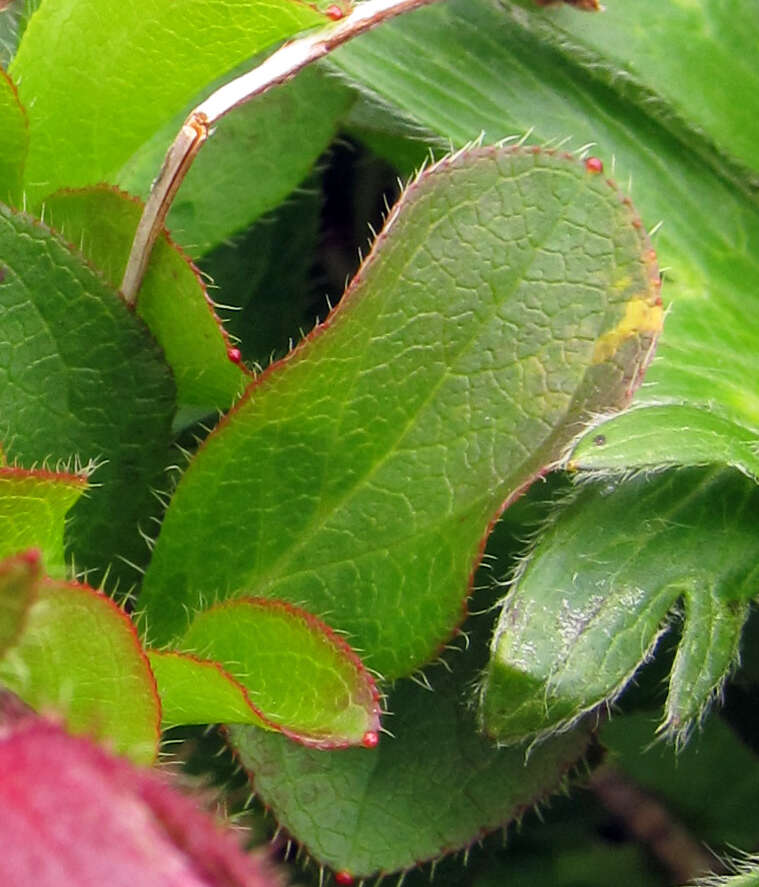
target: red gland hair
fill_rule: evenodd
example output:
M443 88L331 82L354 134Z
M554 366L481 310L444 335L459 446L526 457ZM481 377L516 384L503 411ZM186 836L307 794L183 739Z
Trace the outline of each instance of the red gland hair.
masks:
M376 748L379 742L379 735L377 731L367 731L362 738L361 744L364 748L371 749Z
M331 4L325 11L325 15L334 21L338 21L342 19L345 15L344 11L336 4Z
M342 870L335 873L335 879L336 883L340 885L344 885L344 887L348 887L354 883L354 878L348 871Z
M242 359L242 355L240 349L236 348L229 348L227 351L227 356L230 362L235 364L239 364Z
M604 168L603 163L599 158L595 157L588 157L585 161L585 166L587 171L591 173L598 174L602 173Z

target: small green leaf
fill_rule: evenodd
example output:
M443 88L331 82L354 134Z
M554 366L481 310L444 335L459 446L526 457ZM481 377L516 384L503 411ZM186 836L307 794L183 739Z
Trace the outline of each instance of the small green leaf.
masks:
M483 691L483 718L487 731L501 741L515 742L561 729L595 706L618 695L652 651L673 607L683 599L685 626L671 675L663 729L681 743L719 689L736 661L742 628L748 614L748 603L759 589L759 546L754 517L759 500L757 485L737 471L686 469L648 479L641 477L620 485L587 485L547 529L506 599L492 645L492 657Z
M166 223L172 237L194 258L202 255L280 204L303 180L336 133L338 121L353 101L353 92L337 80L311 68L303 71L293 80L247 104L219 122L211 139L197 156L172 206ZM159 132L130 160L118 175L118 185L145 199L167 150L185 118L183 113Z
M151 488L165 488L164 467L167 459L174 402L174 385L168 369L146 327L81 256L70 249L59 236L31 218L0 206L0 439L6 442L9 460L25 464L78 460L79 464L98 463L91 491L74 506L67 529L68 553L74 556L78 569L111 569L112 575L134 583L135 574L117 556L136 563L147 561L148 550L138 526L158 510Z
M392 736L383 736L376 750L350 749L332 755L296 745L275 734L245 727L229 727L229 735L241 764L249 770L255 790L286 830L308 847L310 856L334 869L347 871L357 878L407 869L469 845L484 835L521 817L524 811L555 789L586 749L590 732L583 728L537 747L527 758L524 749L498 749L477 733L472 712L464 698L469 688L440 669L432 679L432 691L410 681L398 682L390 698Z
M69 730L94 735L110 742L115 749L142 763L151 763L156 756L159 736L160 706L153 677L130 620L108 597L85 585L45 579L37 584L37 599L29 610L26 629L17 643L0 664L0 681L38 711L55 711L64 717Z
M0 467L0 558L5 558L16 552L32 548L39 549L50 575L63 578L66 568L64 553L64 522L66 515L86 490L87 483L85 475L54 473L42 470L27 470L9 467Z
M716 464L737 468L759 482L759 437L753 432L704 408L674 404L636 408L596 425L582 437L572 452L569 467L573 469L609 472L677 466Z
M0 201L12 205L18 205L21 201L24 166L27 155L29 138L27 117L18 97L15 85L0 66Z
M164 233L156 242L138 297L138 312L162 347L175 377L178 403L205 413L228 408L242 393L250 378L246 371L229 360L227 354L229 345L197 270ZM78 245L86 257L99 269L114 288L119 287L142 209L140 202L113 188L102 186L78 191L57 192L45 201L45 217L70 242Z
M367 664L390 677L409 674L433 656L460 620L462 604L490 522L513 494L555 461L592 411L623 406L641 376L661 322L658 276L639 222L618 193L571 158L550 153L492 148L448 158L420 177L406 193L334 315L294 353L264 374L199 452L180 483L168 511L144 583L142 601L154 645L182 635L191 612L210 600L251 595L285 599L306 607L346 633Z
M239 599L212 608L198 615L176 646L180 650L194 653L200 658L217 662L237 681L244 686L252 703L261 715L258 723L276 729L305 744L324 748L371 742L379 727L378 693L372 679L350 647L324 624L307 612L282 602L256 599ZM206 722L222 721L221 712L210 711Z
M243 61L304 29L325 23L325 17L296 0L227 0L221 11L216 0L184 0L179 15L175 4L164 0L133 0L126 5L120 0L46 0L30 21L10 69L30 114L31 147L26 172L26 187L33 201L64 187L76 187L112 180L130 156L207 84Z
M162 723L164 728L180 725L222 723L241 723L267 727L267 723L251 702L246 689L216 662L203 660L190 654L173 651L147 651L148 659L155 678L161 703Z
M0 663L9 648L13 646L21 636L26 625L29 611L35 600L37 581L39 573L39 554L32 550L24 554L3 560L0 564Z

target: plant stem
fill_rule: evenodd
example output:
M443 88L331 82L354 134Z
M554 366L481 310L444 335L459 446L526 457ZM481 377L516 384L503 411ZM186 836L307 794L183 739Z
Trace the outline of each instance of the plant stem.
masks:
M218 89L190 113L168 151L160 171L153 185L135 234L121 286L121 292L127 304L133 306L154 244L176 193L191 165L196 154L209 135L211 126L230 111L273 87L290 79L307 65L323 57L345 42L402 13L430 4L437 0L364 0L342 19L315 32L308 33L285 44L257 67Z

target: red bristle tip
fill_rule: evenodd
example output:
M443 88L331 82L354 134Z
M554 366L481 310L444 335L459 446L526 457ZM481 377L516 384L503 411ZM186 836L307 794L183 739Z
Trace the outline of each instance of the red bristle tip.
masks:
M379 740L379 735L377 731L367 731L362 738L361 743L363 747L370 749L377 747Z
M242 359L242 355L240 349L236 348L229 348L227 351L227 356L231 363L239 364Z
M345 885L345 887L348 887L354 883L354 879L352 875L346 871L342 870L335 873L335 880L337 884L341 885Z
M588 157L585 161L585 166L588 172L597 174L602 173L604 168L603 163L599 158L595 157Z
M333 4L328 7L325 11L325 13L330 19L334 21L338 21L342 19L345 15L344 11L337 5Z

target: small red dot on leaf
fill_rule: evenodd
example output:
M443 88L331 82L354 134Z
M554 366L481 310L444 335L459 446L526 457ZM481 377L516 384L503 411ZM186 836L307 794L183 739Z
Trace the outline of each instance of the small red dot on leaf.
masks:
M595 157L588 157L585 161L585 166L588 172L596 174L602 173L604 168L603 163L599 158Z
M379 735L377 731L368 731L363 735L361 743L363 747L370 749L377 747L379 740Z
M341 885L345 885L345 887L348 887L354 883L354 879L352 875L346 871L342 870L335 873L335 880L337 884Z
M23 552L19 557L31 567L38 567L41 561L41 553L39 549L33 548Z
M227 356L231 363L239 364L242 359L242 355L240 349L236 348L229 348L227 351Z
M342 19L345 15L344 11L340 7L335 4L328 6L325 13L328 17L334 21L338 21Z

